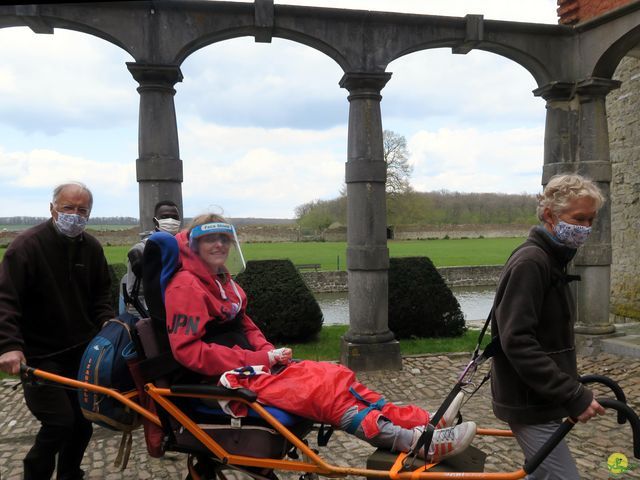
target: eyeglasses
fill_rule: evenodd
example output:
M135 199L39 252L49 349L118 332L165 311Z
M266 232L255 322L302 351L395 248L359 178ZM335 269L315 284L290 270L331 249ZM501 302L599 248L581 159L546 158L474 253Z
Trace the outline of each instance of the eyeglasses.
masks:
M63 205L60 207L62 212L66 214L72 214L76 213L81 216L86 217L88 217L90 213L90 209L85 207L80 207L72 205Z
M231 239L228 235L219 233L214 233L216 234L211 234L203 236L198 240L209 243L214 243L218 242L225 246L231 244Z

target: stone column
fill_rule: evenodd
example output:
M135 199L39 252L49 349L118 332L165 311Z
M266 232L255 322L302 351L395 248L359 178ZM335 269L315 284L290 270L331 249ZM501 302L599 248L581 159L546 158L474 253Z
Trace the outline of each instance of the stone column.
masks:
M544 186L554 174L574 172L584 175L597 183L607 200L593 225L593 231L587 243L579 249L571 267L574 273L581 276L581 281L575 285L578 318L575 331L586 336L576 340L579 346L586 354L594 349L593 339L587 337L613 333L615 329L610 320L611 217L610 193L611 167L605 101L606 95L621 83L608 79L590 78L576 83L555 82L536 90L534 94L542 96L547 102L547 113L545 131L545 150L542 182Z
M156 203L161 200L170 200L176 203L183 217L181 185L183 178L182 162L179 157L179 147L174 100L175 90L173 86L183 78L179 66L133 63L126 64L133 77L139 84L137 90L140 95L139 122L139 157L136 162L137 180L139 184L139 199L140 221L142 231L153 230L153 210Z
M386 198L385 194L386 166L383 157L383 136L380 105L381 97L380 92L390 78L391 73L345 73L339 85L349 91L348 159L346 163L347 207L347 258L349 305L349 329L341 341L341 363L355 370L402 369L399 344L388 327L388 275L389 257L386 239Z

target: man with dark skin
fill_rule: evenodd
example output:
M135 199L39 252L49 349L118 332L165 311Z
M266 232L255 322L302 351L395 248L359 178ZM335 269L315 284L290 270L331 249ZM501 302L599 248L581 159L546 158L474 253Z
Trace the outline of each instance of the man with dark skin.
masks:
M140 316L138 309L134 306L135 298L131 297L137 297L138 305L146 310L146 304L140 281L136 284L136 279L141 279L142 256L147 238L152 232L147 232L142 240L134 245L128 252L127 273L123 280L126 286L125 304L126 312L135 316ZM160 231L164 231L173 235L177 234L181 225L180 211L174 202L167 200L159 202L155 205L153 223L155 232ZM134 292L134 284L136 286L137 292Z
M78 181L56 186L50 206L51 219L23 232L15 238L7 250L0 266L0 371L13 375L18 374L22 363L57 374L74 378L77 374L80 360L87 344L95 335L102 324L114 316L111 304L110 278L103 250L98 241L84 231L92 208L93 198L89 189ZM76 392L49 385L23 384L24 396L29 410L41 423L41 427L30 450L24 460L24 479L48 480L57 468L57 480L73 480L85 478L80 466L84 453L92 434L92 425L81 414Z

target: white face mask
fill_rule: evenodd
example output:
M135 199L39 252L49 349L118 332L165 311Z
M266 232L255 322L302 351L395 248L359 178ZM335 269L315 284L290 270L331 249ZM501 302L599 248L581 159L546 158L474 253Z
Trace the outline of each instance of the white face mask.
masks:
M88 220L87 218L77 214L67 214L62 212L58 212L58 217L55 221L58 230L67 237L74 238L81 234L85 228Z
M179 232L181 221L172 218L158 219L154 217L154 218L158 224L157 230L166 232L172 234L170 235L175 235Z

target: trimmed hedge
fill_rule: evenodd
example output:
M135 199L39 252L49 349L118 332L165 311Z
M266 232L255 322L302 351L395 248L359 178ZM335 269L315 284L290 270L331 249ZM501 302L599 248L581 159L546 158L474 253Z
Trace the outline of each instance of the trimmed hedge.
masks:
M122 278L127 272L127 268L126 264L122 263L114 263L108 265L109 272L111 280L111 296L113 309L116 316L118 315L119 307L119 301L120 285Z
M302 343L315 339L322 327L323 319L322 312L315 298L290 260L263 260L261 261L248 261L246 270L237 276L236 281L240 284L247 294L247 313L256 324L263 332L269 341L273 343L284 343L291 342Z
M389 297L388 316L389 328L398 339L417 337L452 337L462 335L466 330L464 316L457 300L429 258L425 257L390 258L389 281Z

